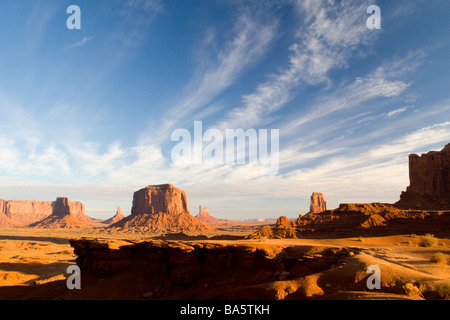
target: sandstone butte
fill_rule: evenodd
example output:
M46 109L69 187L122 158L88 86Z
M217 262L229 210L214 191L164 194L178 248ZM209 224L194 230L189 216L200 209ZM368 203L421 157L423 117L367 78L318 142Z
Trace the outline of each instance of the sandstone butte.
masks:
M131 230L137 230L145 232L190 232L213 231L213 228L197 219L189 213L187 202L187 198L185 192L177 188L172 184L165 184L161 185L151 185L135 192L133 198L131 215L108 227L124 231Z
M116 214L114 216L102 222L105 224L113 224L125 218L125 216L121 213L121 209L119 205L116 212Z
M327 210L326 202L324 197L322 193L314 192L313 192L311 197L310 204L310 209L309 213L318 213L323 212Z
M52 213L47 217L40 221L30 224L30 227L41 228L93 228L93 220L84 214L85 210L83 204L79 202L72 202L68 200L68 198L63 197L59 197L53 204L52 209Z
M201 221L209 224L222 223L224 223L228 221L229 220L223 219L219 219L214 217L209 214L209 209L208 207L204 207L200 205L199 208L199 214L194 217Z
M420 156L413 154L409 156L409 174L410 184L405 192L402 192L400 199L395 205L399 208L405 209L440 210L450 210L450 144L448 144L440 151L431 151Z
M23 227L43 220L53 214L56 206L56 211L58 211L59 201L61 200L53 201L16 200L5 201L0 199L0 226L19 227ZM84 215L84 205L79 202L68 201L68 205L72 214L80 220L84 222L91 222L90 218Z

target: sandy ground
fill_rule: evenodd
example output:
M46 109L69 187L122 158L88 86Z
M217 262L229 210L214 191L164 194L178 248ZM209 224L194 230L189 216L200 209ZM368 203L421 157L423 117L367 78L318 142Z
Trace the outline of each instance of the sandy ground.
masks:
M331 286L343 281L348 277L354 281L355 275L352 266L369 265L377 264L381 267L383 284L388 285L400 281L417 286L421 283L426 284L450 283L450 262L433 262L432 258L438 253L450 256L450 239L439 239L434 247L419 247L419 237L403 236L394 236L362 238L328 239L275 239L253 240L200 240L204 242L218 242L231 245L241 245L270 248L275 251L278 247L297 246L331 247L346 248L356 253L341 272L326 271L319 275L323 281L329 281ZM0 287L11 286L31 286L65 279L67 267L74 264L76 258L68 240L73 238L90 237L99 237L111 239L143 239L142 235L106 234L100 234L92 230L68 230L24 229L0 229ZM344 298L357 299L394 299L395 295L391 297L387 294L353 292L347 292ZM409 298L422 299L421 295L409 294ZM334 293L334 298L342 298L338 293Z

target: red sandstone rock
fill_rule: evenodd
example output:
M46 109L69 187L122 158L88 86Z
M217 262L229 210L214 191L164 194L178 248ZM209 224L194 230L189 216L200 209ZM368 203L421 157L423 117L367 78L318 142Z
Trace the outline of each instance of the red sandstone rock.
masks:
M162 212L169 214L176 214L180 212L188 212L187 199L184 191L177 188L172 184L165 184L161 185L155 185L147 187L135 192L133 198L133 203L131 215L148 214L154 214Z
M93 228L92 220L84 214L84 205L79 202L72 202L65 198L61 197L56 199L56 201L52 203L52 214L45 218L40 221L30 224L31 227L40 228Z
M0 200L0 226L10 226L21 227L26 226L44 219L52 214L54 209L54 205L59 206L58 202L48 201L11 200L11 201ZM81 220L85 222L91 222L90 218L84 215L84 205L79 202L74 202L68 201L68 205L74 214Z
M109 224L113 224L125 218L125 216L121 213L121 209L119 205L116 212L116 214L114 216L104 221L103 223Z
M310 204L310 209L309 213L318 213L323 212L327 210L326 202L324 197L322 193L314 192L312 193Z
M133 205L131 215L110 226L112 228L117 228L125 230L130 229L136 229L145 232L178 232L201 231L211 231L215 229L193 217L188 211L187 200L185 193L171 184L165 184L163 185L152 185L135 192L133 198Z
M203 222L212 224L219 223L224 223L228 221L229 220L223 219L219 219L209 215L209 208L207 207L202 207L200 204L199 209L199 214L194 217Z
M258 231L247 237L249 238L274 238L331 237L351 237L364 235L377 236L400 234L424 234L428 232L446 237L450 236L450 211L426 210L404 210L396 208L389 204L373 203L367 204L341 204L338 209L330 210L319 213L312 213L304 216L300 216L296 221L290 221L285 217L279 218L275 227L265 226Z
M408 186L406 191L401 194L400 199L396 204L398 208L445 210L450 209L450 143L440 151L431 151L420 156L413 154L409 156L409 170L410 186Z
M293 226L293 222L288 219L287 217L283 216L282 216L278 218L276 222L276 227L291 227Z

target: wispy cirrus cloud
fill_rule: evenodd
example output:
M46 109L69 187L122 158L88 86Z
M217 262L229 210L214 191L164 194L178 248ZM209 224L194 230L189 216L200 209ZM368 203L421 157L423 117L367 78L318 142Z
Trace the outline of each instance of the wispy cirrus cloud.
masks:
M95 38L91 37L83 37L81 40L75 43L71 44L67 46L66 45L66 49L71 49L81 47L87 44Z
M409 108L407 107L401 107L403 108L399 108L391 111L387 114L387 118L388 117L390 118L395 116L404 112Z
M376 98L391 98L400 95L409 85L401 80L387 80L384 75L378 72L374 75L369 75L365 77L358 77L354 82L347 86L341 87L328 94L323 98L319 99L315 104L310 107L308 111L303 114L299 117L287 122L283 126L283 131L285 135L292 134L302 125L308 122L316 120L335 112L353 108L358 106L362 106L367 102Z
M227 119L219 125L224 128L229 127L250 127L273 120L270 115L281 108L297 94L298 87L302 85L314 85L329 82L328 73L334 69L344 67L356 48L367 43L374 37L373 33L369 34L360 13L365 9L363 4L353 1L343 1L339 4L326 1L297 1L296 6L300 17L306 17L305 22L297 31L297 38L290 48L291 52L287 66L281 71L270 76L268 81L259 85L254 93L247 95L243 97L243 106L230 111Z
M175 125L180 125L178 122L188 118L191 124L193 119L189 117L202 108L207 108L219 94L232 85L237 78L250 66L258 61L267 51L277 32L278 23L276 19L264 20L257 16L252 15L248 10L245 10L236 20L235 24L231 27L232 34L229 40L225 41L212 56L203 55L194 76L186 86L184 90L184 94L179 103L170 108L168 113L171 116L165 119L162 128L166 132L173 130ZM215 41L213 32L208 31L205 35L208 39L205 43L209 45ZM202 48L198 48L198 52L203 52Z

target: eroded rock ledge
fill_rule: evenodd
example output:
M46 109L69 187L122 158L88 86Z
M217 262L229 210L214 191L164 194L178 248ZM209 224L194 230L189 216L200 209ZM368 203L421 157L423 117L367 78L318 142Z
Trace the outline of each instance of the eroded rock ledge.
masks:
M240 244L223 244L216 242L174 242L157 240L145 241L117 241L86 239L69 241L77 257L77 264L82 270L82 278L88 283L97 283L82 289L84 297L96 296L101 288L107 298L114 298L211 299L282 299L290 295L309 299L322 291L318 285L309 285L300 290L283 290L293 281L337 266L349 253L348 248L306 246L284 247L254 243L250 245ZM126 282L128 293L120 292L120 287ZM104 279L99 283L95 282L100 278Z

